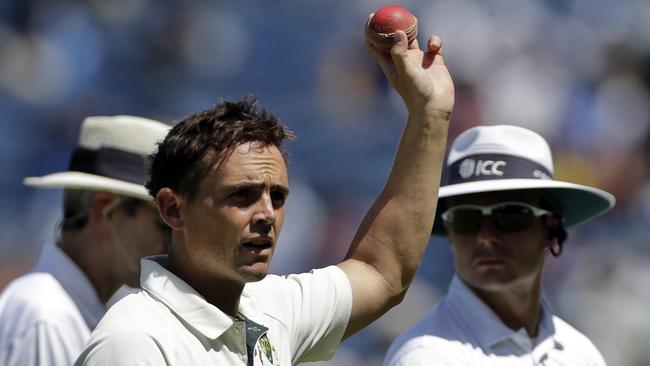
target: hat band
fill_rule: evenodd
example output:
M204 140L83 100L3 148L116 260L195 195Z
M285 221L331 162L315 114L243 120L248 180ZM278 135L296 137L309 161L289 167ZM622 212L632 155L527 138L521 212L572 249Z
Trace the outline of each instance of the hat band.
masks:
M146 177L144 156L137 154L111 148L101 148L97 150L92 150L82 147L77 147L72 155L69 166L69 170L93 174L126 181L138 184L144 184Z
M461 159L448 166L445 174L444 185L449 185L475 181L509 179L552 179L552 173L542 165L528 159L502 154L476 154Z

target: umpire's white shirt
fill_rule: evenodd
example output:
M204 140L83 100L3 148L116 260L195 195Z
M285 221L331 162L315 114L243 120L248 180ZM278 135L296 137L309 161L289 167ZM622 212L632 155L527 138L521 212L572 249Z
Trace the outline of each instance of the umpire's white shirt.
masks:
M481 301L458 277L454 276L447 295L434 309L429 315L399 337L391 346L384 362L384 366L411 366L438 365L445 366L488 365L518 366L531 365L598 366L605 365L605 361L589 339L558 317L552 315L543 303L542 317L537 337L531 339L523 328L515 331L507 327L486 304Z
M163 267L165 255L142 260L141 286L144 290L136 294L128 295L110 308L93 333L88 345L75 365L110 365L114 366L137 365L289 365L301 362L328 359L333 355L347 326L352 307L352 294L348 278L340 268L333 266L298 275L280 276L269 275L264 280L246 285L241 297L238 311L241 318L232 318L204 300L194 289Z
M0 296L0 366L70 366L81 352L92 330L99 321L106 309L98 297L92 285L83 272L55 245L45 245L38 263L31 272L14 280L5 288Z

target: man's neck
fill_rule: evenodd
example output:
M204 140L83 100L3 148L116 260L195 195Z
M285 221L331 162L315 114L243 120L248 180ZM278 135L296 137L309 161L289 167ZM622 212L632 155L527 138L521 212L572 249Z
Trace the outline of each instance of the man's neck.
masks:
M235 318L238 311L240 298L243 291L244 285L240 283L226 279L209 277L204 273L199 272L194 266L189 265L181 260L179 255L174 255L173 250L170 250L166 264L167 269L185 282L204 298L207 302L215 306L224 313Z
M75 263L86 276L94 288L101 302L105 305L120 285L104 268L105 261L99 247L98 238L90 236L85 229L78 231L64 232L61 238L57 244L62 251Z
M470 286L473 292L485 303L492 309L505 325L514 330L524 328L530 337L537 336L541 316L540 287L539 281L535 281L535 285L522 288L513 287L503 291L493 291L480 289Z

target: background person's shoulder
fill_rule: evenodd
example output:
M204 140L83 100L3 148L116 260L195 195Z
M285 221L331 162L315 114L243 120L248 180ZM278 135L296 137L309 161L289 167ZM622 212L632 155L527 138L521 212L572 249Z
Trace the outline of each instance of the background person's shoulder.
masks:
M590 339L585 335L568 323L557 316L553 316L553 324L555 328L555 338L560 344L562 348L562 351L574 353L577 358L589 365L603 366L606 364L603 357L600 352Z

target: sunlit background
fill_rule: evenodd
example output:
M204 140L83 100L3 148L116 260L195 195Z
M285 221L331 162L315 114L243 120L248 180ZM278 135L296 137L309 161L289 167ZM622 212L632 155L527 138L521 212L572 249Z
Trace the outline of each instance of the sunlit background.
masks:
M237 99L249 91L258 96L261 104L281 118L300 138L288 146L291 155L288 217L273 266L274 273L298 272L340 261L362 217L383 186L406 116L404 108L363 46L363 27L369 13L387 3L382 1L295 1L6 0L0 2L0 221L0 286L30 267L44 242L56 240L62 191L24 188L22 178L66 169L82 119L89 115L135 114L173 123L188 114L208 107L223 99ZM474 125L507 123L531 128L546 137L554 150L557 178L603 188L615 195L619 203L613 211L572 231L563 256L547 260L545 290L551 308L591 338L610 365L647 365L650 361L650 131L650 2L646 0L426 0L400 2L419 17L421 43L432 33L443 36L446 60L456 82L457 97L449 138ZM423 316L445 292L454 269L446 239L432 239L417 279L405 302L367 329L346 341L329 365L380 365L388 345L395 336Z

